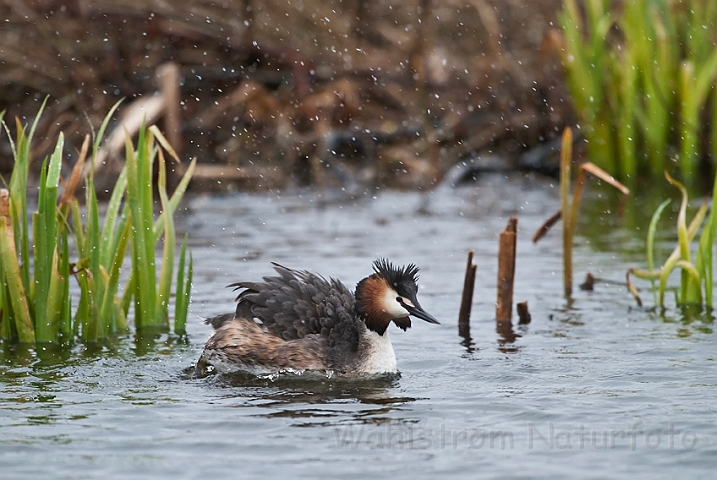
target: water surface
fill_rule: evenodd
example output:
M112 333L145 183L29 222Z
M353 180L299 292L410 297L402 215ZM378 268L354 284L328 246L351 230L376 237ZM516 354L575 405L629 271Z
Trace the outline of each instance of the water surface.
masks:
M576 290L570 302L563 298L559 231L552 232L536 246L529 242L534 230L558 208L557 187L550 180L494 175L462 188L429 193L380 192L344 202L314 194L198 196L191 198L177 228L189 232L195 267L194 288L186 343L172 337L128 338L103 346L77 346L69 353L4 346L0 366L0 464L3 478L212 478L271 477L409 478L445 475L488 478L710 478L717 466L717 420L714 315L688 314L672 307L665 314L638 308L620 283L628 266L642 266L643 231L648 219L636 208L622 223L615 220L610 195L593 195L592 216L580 222L574 262L578 281L588 271L603 279L592 293ZM408 333L390 328L401 375L363 381L306 377L260 378L216 375L197 380L186 374L211 332L202 319L233 310L233 294L225 284L271 274L270 261L342 279L351 288L370 271L370 263L379 256L421 267L419 300L443 324L438 326L416 320ZM529 302L533 322L506 336L495 333L494 312L498 235L512 214L520 217L515 300ZM467 250L474 249L478 268L470 341L458 337L456 324Z

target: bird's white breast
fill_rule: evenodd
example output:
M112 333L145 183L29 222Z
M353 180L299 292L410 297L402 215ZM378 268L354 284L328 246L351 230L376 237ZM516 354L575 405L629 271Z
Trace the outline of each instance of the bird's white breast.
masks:
M360 373L370 374L389 373L393 373L397 371L396 357L387 331L382 335L370 330L364 330L361 335L360 343L362 351L360 366L359 367Z

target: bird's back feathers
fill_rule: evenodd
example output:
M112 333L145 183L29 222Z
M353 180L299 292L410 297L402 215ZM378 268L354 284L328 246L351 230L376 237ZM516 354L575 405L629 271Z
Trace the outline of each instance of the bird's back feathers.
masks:
M343 363L349 359L341 358L355 353L359 344L360 321L356 316L354 295L337 279L326 279L310 272L295 270L273 263L274 268L279 275L263 277L263 282L239 282L229 285L242 290L237 297L237 307L235 315L236 319L257 320L272 334L286 341L301 339L311 335L319 335L327 340L329 359Z

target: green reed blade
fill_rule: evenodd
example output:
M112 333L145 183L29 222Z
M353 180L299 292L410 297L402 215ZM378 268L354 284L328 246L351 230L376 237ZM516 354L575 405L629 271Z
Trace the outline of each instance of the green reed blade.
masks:
M86 183L85 191L86 197L86 252L88 263L88 267L92 275L94 299L93 303L96 309L99 309L99 305L104 294L105 285L100 274L101 267L100 262L101 245L100 247L100 229L99 210L97 196L91 174ZM91 319L94 321L105 321L105 319ZM103 329L98 327L98 336Z
M102 316L100 310L104 296L104 294L110 282L110 276L106 269L100 265L99 268L99 275L95 276L96 280L95 283L96 291L95 295L97 310L97 322L98 338L102 339L107 337L111 331L115 322L115 321L112 315Z
M680 298L680 304L693 304L702 305L702 298L700 280L700 275L696 267L691 263L680 259L676 264L676 266L681 268L683 274L689 279L683 283L690 285L696 285L698 288L687 288L684 294Z
M621 178L634 179L637 172L636 158L637 154L636 144L635 119L635 105L637 101L636 89L637 75L637 68L629 51L626 51L622 61L621 81L619 88L619 95L621 103L621 107L617 116L617 134L619 146L619 156L621 161L619 163Z
M73 335L86 340L86 336L88 329L89 318L88 307L88 295L85 276L84 272L76 272L75 277L80 290L80 299L74 316L73 329Z
M60 132L55 149L50 160L46 182L48 188L57 188L59 185L64 143L64 136L62 132ZM56 197L53 202L56 203Z
M610 94L610 90L605 88L606 69L605 40L613 20L602 0L594 0L586 5L587 21L583 22L582 17L575 1L570 0L565 2L560 17L565 37L565 50L562 57L573 102L581 118L581 126L585 133L590 159L601 167L613 171L614 155L613 125L605 105L605 96Z
M705 285L705 305L711 309L713 305L713 274L712 251L712 245L707 243L705 232L710 227L706 225L700 240L696 256L695 267L699 274L698 280Z
M169 310L169 303L173 273L173 264L175 248L175 231L173 217L170 213L165 216L163 259L160 274L157 303L159 304L159 312L168 326ZM166 189L166 169L164 156L161 150L158 153L158 191L160 198L162 211L169 212L169 201Z
M0 259L2 263L11 303L19 340L25 343L35 343L35 332L30 314L24 285L17 258L14 241L12 233L8 228L4 220L0 220Z
M117 244L114 251L114 255L110 266L109 277L102 300L100 310L100 317L104 322L116 327L115 308L115 300L118 290L121 270L131 232L131 222L125 221ZM109 328L110 333L115 333L115 328ZM114 321L109 320L114 318Z
M701 109L706 100L707 95L714 84L714 78L717 71L717 49L703 64L696 65L690 61L685 61L682 65L680 72L681 100L681 140L680 167L684 177L689 181L693 181L696 171L699 148L699 139L701 127L700 116Z
M665 208L672 202L669 198L661 203L653 214L650 221L646 243L646 250L648 270L650 272L654 272L654 240L658 222ZM653 293L655 293L655 285L654 278L650 278L651 281Z
M127 186L127 169L126 164L122 169L113 189L106 211L101 237L101 241L100 264L109 269L114 254L115 234L115 228L122 228L117 226L117 218Z
M11 203L14 207L13 217L14 224L15 246L19 251L22 261L21 268L25 289L29 291L30 283L29 241L30 237L27 219L27 181L30 159L30 145L40 118L50 96L46 96L35 117L28 134L19 121L16 122L17 134L17 153L10 184Z
M133 273L131 273L128 279L121 297L120 302L120 308L122 311L124 317L126 318L128 314L130 306L134 297L136 290L136 283L135 278ZM132 248L132 243L130 240L130 248ZM136 326L136 317L135 319L135 328Z
M661 203L653 214L649 224L646 244L647 262L649 271L654 271L654 240L658 222L665 208L671 203L671 199L667 199Z
M135 325L138 330L148 327L155 326L156 276L154 257L154 243L152 238L151 171L149 148L149 142L142 127L137 145L137 152L133 149L130 137L126 136L126 160L128 180L127 198L130 208L133 233L130 244L133 259L132 276L135 283L134 293L135 307Z
M40 342L51 342L52 340L49 325L45 316L47 311L47 298L49 290L51 267L46 258L47 254L47 222L45 221L46 213L34 212L32 215L33 220L32 224L34 251L34 273L32 287L28 297L29 304L34 304L35 311L34 320L36 331L36 339Z
M686 189L683 184L672 178L666 171L665 176L669 183L678 188L681 194L681 201L677 219L677 223L678 239L680 251L680 258L685 261L689 262L690 260L689 242L688 237L686 219L686 211L688 198Z
M704 63L701 63L696 70L695 77L695 93L698 105L703 105L710 91L714 85L714 78L717 71L717 49L715 49L709 57L705 59Z
M100 262L99 263L100 247L99 208L96 193L92 179L90 178L86 186L86 240L87 242L86 253L89 260L89 268L95 276L99 270Z
M44 110L49 99L49 95L46 95L34 119L27 137L27 145L29 146L30 142L31 142L33 137L40 118Z
M662 307L664 307L664 300L665 294L667 287L667 281L670 275L674 269L677 263L680 261L678 256L670 256L664 264L660 273L659 282L659 296L658 304Z
M185 283L185 287L183 291L183 308L181 312L182 316L181 323L186 325L186 320L191 297L191 293L193 278L193 256L190 251L189 258L189 264L187 276Z
M194 158L187 169L174 191L169 200L169 213L173 215L182 199L187 189L197 163L197 159ZM154 236L153 236L155 243L159 239L162 233L164 224L164 217L165 213L163 210L157 219L154 225Z
M689 245L695 236L706 215L707 205L702 205L698 210L688 226L686 224L687 193L684 186L665 173L668 182L680 189L682 197L680 208L678 212L677 226L678 232L678 245L674 250L668 259L665 265L672 265L670 271L675 267L678 261L682 261L686 264L691 264ZM701 296L700 290L701 286L699 282L695 283L688 271L683 268L681 276L679 299L680 303L696 303ZM661 283L661 289L665 287Z
M13 331L11 327L14 321L11 317L11 306L9 302L9 296L6 292L6 285L5 274L0 262L0 339L5 340L11 340L13 336Z
M29 290L30 284L29 239L27 217L27 181L29 166L29 151L28 138L22 125L16 120L17 136L17 146L15 152L13 169L10 181L10 214L13 227L14 243L21 262L20 266L25 290Z
M710 151L713 165L717 164L717 120L711 122L711 130L710 137L711 147ZM717 94L712 94L711 113L711 119L717 119Z
M69 254L69 245L68 234L62 235L62 253L59 264L59 273L64 279L62 296L63 300L62 313L59 324L59 330L61 338L64 342L69 342L72 338L72 299L70 295L70 277Z
M36 335L40 342L48 342L52 340L48 337L48 326L45 318L47 294L49 287L50 270L51 266L47 260L47 223L45 219L48 214L43 212L33 212L32 217L32 240L35 247L33 251L34 257L34 270L33 281L30 288L26 292L28 296L28 301L30 305L34 306L36 314L32 315L36 329ZM44 188L41 180L40 186L40 196L42 197ZM43 181L45 173L44 167L41 171L41 179Z
M653 34L656 39L656 49L651 58L646 59L647 63L644 67L645 103L646 113L642 122L641 134L644 138L650 168L654 176L660 175L664 171L665 157L667 153L668 138L671 124L670 116L674 108L673 104L675 87L672 82L676 75L673 65L677 63L675 51L662 18L654 8L650 16L654 30Z
M184 295L183 295L185 286L184 285L186 254L186 249L187 235L185 234L182 242L176 280L175 306L174 319L174 330L175 334L182 335L186 333L186 306Z
M97 309L95 282L92 273L89 269L87 264L85 263L77 274L77 278L81 291L80 305L76 314L82 327L82 339L86 341L95 342L99 339L100 335L99 317Z
M107 244L103 243L103 247L114 256L114 253L118 247L123 232L122 232L128 222L131 215L129 208L125 203L125 205L114 228L114 235ZM112 256L106 264L102 264L107 268L111 268Z
M586 30L575 0L565 0L564 9L560 15L560 21L564 32L566 47L563 57L563 62L566 68L574 102L581 115L588 119L588 127L593 118L591 104L597 100L596 96L598 91L594 77L591 73L592 69L587 68L592 60L588 58L588 50L583 41L582 32Z
M144 127L140 133L137 144L138 162L141 183L138 184L143 215L142 222L143 232L145 236L144 247L144 256L151 263L152 279L152 285L151 296L147 296L145 301L151 305L151 315L148 319L151 328L168 328L167 320L162 317L157 300L156 256L155 258L156 244L152 235L154 220L153 216L154 206L152 169L156 151L153 135Z
M185 233L181 248L179 263L177 273L175 303L174 330L175 334L180 335L186 334L186 324L188 309L190 289L191 289L192 261L190 256L189 270L187 274L187 281L185 286L185 267L187 240L187 236Z
M62 132L59 137L49 163L44 162L41 170L40 185L38 200L38 211L33 216L34 260L34 295L36 342L57 342L59 331L58 299L50 299L51 287L61 288L61 281L56 277L58 264L57 226L58 214L57 202L64 141Z
M82 227L82 214L80 211L80 201L79 203L75 197L70 202L70 211L72 214L72 222L73 228L72 232L75 240L75 249L80 259L88 257L87 246L87 242L85 239L85 233Z
M681 137L679 162L680 170L687 181L692 181L694 177L694 168L697 157L698 129L698 114L699 106L696 92L694 66L693 62L685 61L682 65L680 71L680 133Z
M93 143L93 148L92 159L96 158L99 151L99 147L104 135L106 129L112 116L119 106L122 103L123 99L121 99L115 103L103 120L99 129L96 137Z
M687 49L687 56L699 62L704 61L709 55L712 50L712 40L711 36L712 28L710 24L715 19L707 16L713 8L706 9L704 3L710 4L714 2L709 2L695 1L690 4L687 13L686 39Z
M699 249L696 255L695 266L701 275L705 290L705 302L708 307L713 307L713 250L717 233L717 213L715 213L715 200L717 197L717 174L713 183L712 197L710 201L710 212L705 224L700 238Z
M65 286L67 278L62 276L60 272L60 256L59 251L55 249L51 266L49 287L46 304L45 320L48 324L49 329L48 336L50 342L58 343L60 338L60 326L63 313L63 309ZM40 342L39 329L37 327L37 341Z
M125 333L129 331L127 323L126 315L122 307L122 302L120 298L115 297L114 302L113 318L115 319L114 332L117 333Z
M1 254L2 245L0 245L0 338L7 340L12 340L17 338L17 330L15 326L15 319L8 284L8 278L11 274L3 268L2 253ZM6 229L12 227L11 215L9 201L9 190L5 189L0 189L0 222ZM14 236L10 233L6 232L8 242L14 240Z
M673 179L669 174L665 173L666 178L671 184L679 189L682 197L677 219L678 240L680 252L680 260L686 264L691 264L691 256L689 246L691 239L688 233L688 228L686 224L687 192L683 184ZM696 303L701 295L700 290L701 286L699 280L695 283L688 269L683 267L681 277L680 297L682 303Z

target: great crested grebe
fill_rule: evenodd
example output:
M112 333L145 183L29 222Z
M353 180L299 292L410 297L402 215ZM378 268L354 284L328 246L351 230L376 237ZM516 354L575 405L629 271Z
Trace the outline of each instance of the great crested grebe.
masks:
M374 273L359 282L354 295L338 280L325 278L309 272L290 269L275 263L271 263L279 276L264 277L262 282L238 282L229 286L244 290L238 294L236 312L207 319L205 323L212 325L216 330L206 343L196 367L197 375L203 375L212 368L221 373L242 371L258 375L283 371L323 370L350 375L365 375L396 372L396 358L386 329L392 321L404 331L411 327L410 315L434 324L440 324L435 318L423 310L416 297L418 289L418 268L413 264L398 268L383 258L373 262Z

